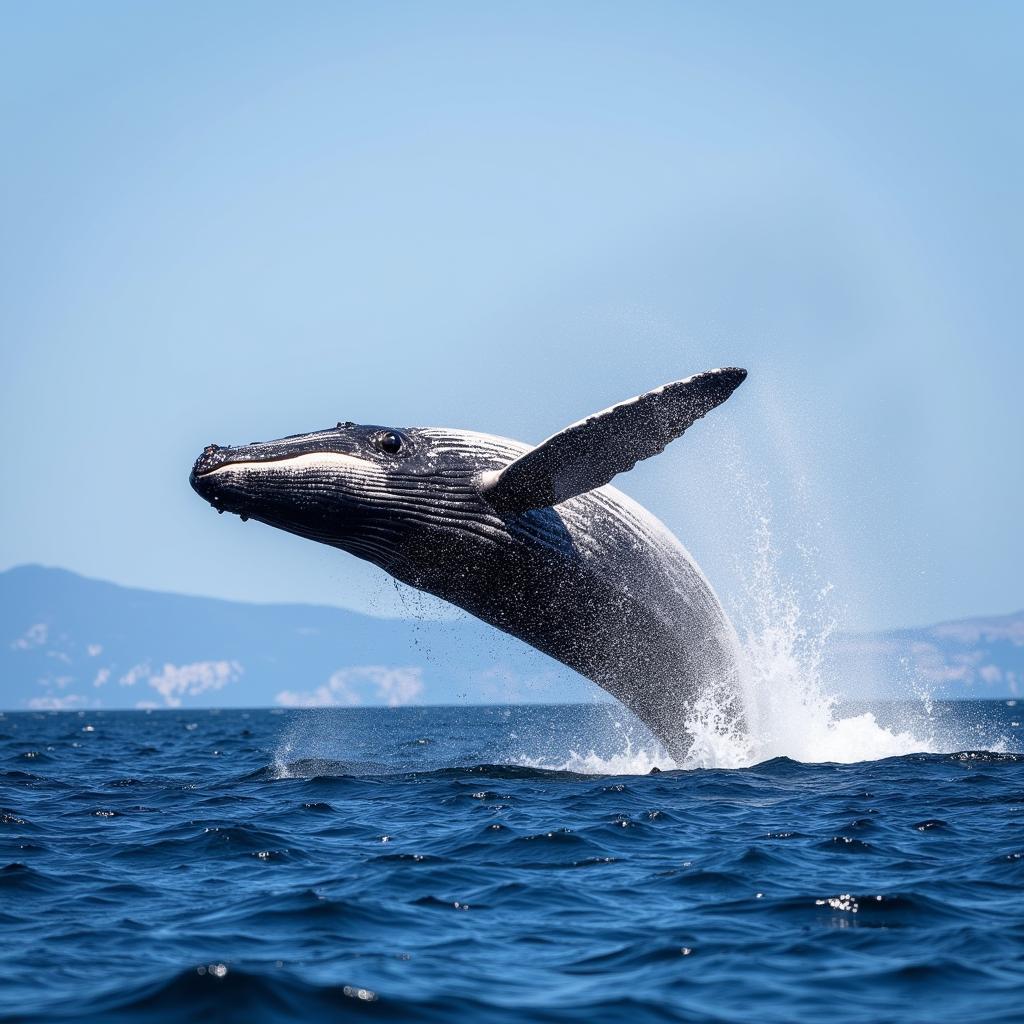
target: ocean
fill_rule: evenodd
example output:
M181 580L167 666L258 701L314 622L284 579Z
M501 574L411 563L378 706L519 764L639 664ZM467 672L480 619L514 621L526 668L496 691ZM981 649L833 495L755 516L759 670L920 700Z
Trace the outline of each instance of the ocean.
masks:
M277 1022L363 1019L399 1021L760 1022L1007 1022L1024 1020L1024 702L970 702L788 710L754 748L718 750L697 744L692 765L676 770L617 705L10 713L0 717L0 1017L11 1022Z

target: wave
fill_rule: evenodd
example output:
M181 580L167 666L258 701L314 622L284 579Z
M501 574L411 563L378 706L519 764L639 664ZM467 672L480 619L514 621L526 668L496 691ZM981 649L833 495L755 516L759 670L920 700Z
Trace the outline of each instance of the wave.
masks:
M1024 754L997 750L968 750L944 752L900 752L846 761L802 760L778 754L753 764L725 768L698 766L679 769L672 767L672 759L658 746L634 747L628 742L623 751L606 756L591 751L585 755L572 750L564 759L520 757L508 763L480 763L410 771L397 767L381 770L379 765L357 766L351 763L308 759L282 764L275 762L239 777L237 783L290 781L309 784L335 786L339 784L384 781L396 783L474 779L529 781L570 781L637 776L675 778L684 774L709 772L735 774L738 781L745 775L781 775L831 764L850 764L887 761L895 764L981 764L1024 763ZM322 801L306 802L303 807L310 810L331 811L331 805ZM501 799L497 792L484 791L469 795L479 799Z
M224 963L211 963L155 976L126 990L121 987L73 1005L59 1004L38 1012L0 1017L5 1024L64 1024L100 1020L108 1024L122 1024L214 1020L228 1024L279 1024L284 1020L330 1020L367 1019L418 1024L448 1024L454 1017L486 1024L517 1024L524 1019L523 1008L505 1005L499 1000L491 1001L463 991L397 999L356 983L318 984L284 968L240 969ZM558 1008L558 1021L587 1023L599 1015L604 1019L663 1019L663 1013L656 1002L621 994L563 1001ZM551 1019L550 1009L538 1005L536 1019Z

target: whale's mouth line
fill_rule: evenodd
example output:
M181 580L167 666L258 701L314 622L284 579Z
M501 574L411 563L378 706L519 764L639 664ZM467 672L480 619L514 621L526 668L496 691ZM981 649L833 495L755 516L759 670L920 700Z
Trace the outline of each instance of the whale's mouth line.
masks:
M236 462L232 462L224 463L218 466L197 471L193 470L194 477L198 479L212 476L224 470L235 468L242 466L259 464L259 462L267 463L285 461L290 456L281 456L274 458L269 458L265 460L240 460Z
M223 463L210 468L193 471L195 479L205 479L230 470L236 470L251 467L257 468L278 466L284 463L299 464L303 466L314 466L328 464L354 464L363 469L379 469L376 463L356 456L338 452L305 452L296 454L285 454L256 459L245 458Z

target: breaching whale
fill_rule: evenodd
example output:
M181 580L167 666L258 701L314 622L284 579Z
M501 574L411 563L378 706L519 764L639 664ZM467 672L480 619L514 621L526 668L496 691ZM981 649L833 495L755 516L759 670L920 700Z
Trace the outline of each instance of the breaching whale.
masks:
M701 696L715 691L720 709L738 717L736 637L715 593L685 548L655 516L608 484L616 476L653 455L732 394L747 372L730 366L672 382L572 424L536 446L476 432L443 428L396 428L339 422L336 427L237 447L207 446L194 464L189 483L211 506L344 550L372 562L406 584L438 596L540 650L594 681L636 713L680 764L690 746L684 721Z

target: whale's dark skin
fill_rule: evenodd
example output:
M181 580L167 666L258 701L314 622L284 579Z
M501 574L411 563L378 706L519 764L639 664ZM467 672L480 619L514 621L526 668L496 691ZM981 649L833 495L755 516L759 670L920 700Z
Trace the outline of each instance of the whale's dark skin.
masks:
M727 367L670 384L573 425L536 447L475 432L440 428L396 428L340 423L334 428L238 447L208 446L195 463L189 482L212 506L345 550L374 563L405 584L430 592L535 647L593 680L633 711L681 763L690 745L684 722L695 701L713 689L729 698L737 674L735 635L709 583L678 540L653 516L606 482L656 452L730 394L745 377L745 371Z

